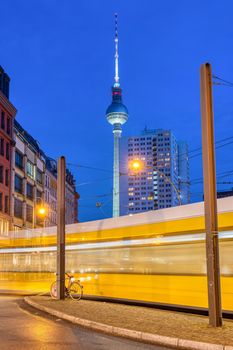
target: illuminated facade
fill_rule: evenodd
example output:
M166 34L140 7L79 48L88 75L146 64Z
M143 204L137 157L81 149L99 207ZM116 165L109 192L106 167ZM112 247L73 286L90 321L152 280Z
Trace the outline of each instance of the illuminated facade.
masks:
M121 147L120 155L121 167L120 171L122 175L120 180L121 204L120 214L124 215L136 213L175 206L189 203L189 177L188 154L187 144L183 142L179 144L171 131L158 129L152 130L145 129L139 136L124 138ZM130 165L133 160L139 160L142 168L138 170L132 169Z
M48 209L49 207L48 214L48 215L46 219L45 226L56 226L57 222L57 166L56 161L50 158L46 158L45 182L45 204L46 202Z
M45 183L45 202L47 205L48 211L48 215L46 219L45 226L55 226L57 223L57 163L53 158L46 157ZM67 168L66 173L66 187L65 194L66 216L66 224L78 223L78 203L79 195L76 191L75 181L73 175Z
M56 161L48 157L41 149L37 141L15 120L14 125L14 130L15 148L13 154L14 161L13 164L13 206L12 210L13 216L13 229L16 231L25 228L33 228L47 226L55 226L57 222L57 166ZM76 191L74 177L67 168L66 183L66 224L76 223L78 221L77 216L77 201L79 197ZM38 209L41 205L45 208L45 216L41 217L38 213Z
M43 222L37 214L36 209L38 205L44 202L44 190L45 168L45 159L37 141L15 120L14 125L14 130L15 148L13 154L14 161L13 164L13 189L14 187L13 196L13 230L19 230L23 228L30 228L41 227L43 226Z
M9 100L9 95L10 79L1 66L0 67L0 235L8 235L9 230L12 228L12 194L13 190L12 185L12 155L14 143L13 138L13 124L16 110Z
M112 102L106 111L106 117L108 122L113 126L114 144L114 155L113 178L113 217L118 217L120 214L120 183L119 160L119 153L120 141L122 130L122 126L128 119L128 111L126 107L122 102L122 90L119 83L118 64L119 55L118 54L118 39L117 14L115 14L115 73L114 84L112 88Z

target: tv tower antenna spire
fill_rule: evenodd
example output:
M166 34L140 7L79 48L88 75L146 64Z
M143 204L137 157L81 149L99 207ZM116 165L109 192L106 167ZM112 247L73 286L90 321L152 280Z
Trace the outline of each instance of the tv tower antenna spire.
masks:
M115 12L115 72L114 83L112 87L112 101L106 111L106 117L108 122L113 126L114 142L114 146L113 183L113 217L118 217L120 214L120 165L119 167L120 158L119 160L120 154L119 155L120 147L120 141L122 130L122 125L126 123L128 119L128 111L126 107L122 101L122 90L120 86L119 80L118 69L118 61L119 57L118 50L118 16Z
M115 45L115 79L114 77L115 81L114 86L117 87L121 86L120 85L119 80L119 67L118 69L119 61L118 44L119 39L118 38L118 15L119 14L115 13Z

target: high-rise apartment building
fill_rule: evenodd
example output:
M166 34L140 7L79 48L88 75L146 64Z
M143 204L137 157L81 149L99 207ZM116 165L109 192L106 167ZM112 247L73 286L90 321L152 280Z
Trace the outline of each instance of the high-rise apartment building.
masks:
M178 143L175 137L171 131L158 129L152 130L145 129L140 135L122 139L120 154L120 188L121 200L120 211L121 215L125 215L163 208L189 203L189 181L188 150L186 142ZM136 171L132 165L136 161L140 164Z
M12 152L14 144L13 135L13 128L14 118L16 114L16 109L9 100L9 88L10 80L9 76L5 73L2 67L0 65L0 235L7 235L9 230L12 228L12 211L11 213L12 204Z

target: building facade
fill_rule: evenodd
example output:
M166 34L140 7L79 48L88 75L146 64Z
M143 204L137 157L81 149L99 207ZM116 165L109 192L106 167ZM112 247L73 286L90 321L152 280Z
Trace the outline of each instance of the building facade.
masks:
M45 226L56 226L57 222L57 166L56 162L52 159L47 157L46 160L45 182L45 202L47 206L48 210L48 214L45 222Z
M76 191L75 180L73 174L71 173L69 169L67 169L66 172L66 224L77 223L78 221L78 209L77 202L78 204L79 195Z
M57 217L57 173L56 162L47 157L36 140L15 120L16 110L9 100L10 78L0 65L0 236L7 235L10 229L16 231L22 229L56 225ZM76 191L74 178L70 171L67 169L66 180L66 224L74 223L78 221L78 202L79 196ZM47 205L45 218L38 215L38 207Z
M12 153L14 145L13 134L13 127L14 119L16 114L16 110L9 100L9 90L10 80L9 76L5 73L2 67L0 65L0 235L7 235L9 231L12 227L12 195L13 191L12 184Z
M186 142L178 143L175 137L171 131L159 129L151 130L145 129L141 134L133 137L125 138L122 140L120 154L121 154L120 161L121 166L120 170L121 178L120 183L121 205L121 215L125 215L175 206L181 204L189 203L189 181L188 150ZM136 172L131 165L135 161L139 161L139 167Z
M23 128L15 119L14 126L14 134L15 142L13 170L13 181L12 185L14 190L13 193L12 207L13 217L13 226L14 230L19 230L23 228L34 228L43 226L41 219L37 214L37 205L44 202L44 191L45 169L45 159L36 140L28 133Z
M14 125L14 130L15 148L13 154L14 161L13 164L13 180L12 185L14 190L12 203L13 223L13 229L16 231L25 228L33 228L51 226L57 225L57 166L56 161L48 157L41 149L37 141L15 120ZM75 187L75 182L72 174L67 169L66 182L66 224L77 223L77 200L78 198ZM37 212L40 207L45 207L45 216L41 217Z
M48 210L48 215L45 224L47 226L53 226L57 224L57 163L53 158L46 157L45 186L45 202L47 206ZM65 207L66 211L66 224L70 224L78 222L78 203L79 195L76 191L75 181L73 175L67 168L66 173Z

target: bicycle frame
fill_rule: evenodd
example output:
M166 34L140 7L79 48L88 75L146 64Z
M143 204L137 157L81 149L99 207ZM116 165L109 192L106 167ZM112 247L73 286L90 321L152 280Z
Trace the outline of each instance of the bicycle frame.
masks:
M67 288L65 285L65 291L68 295L69 294L70 288L75 279L73 279L75 278L67 273L64 274L69 278L64 279L67 280L68 280L68 284Z

